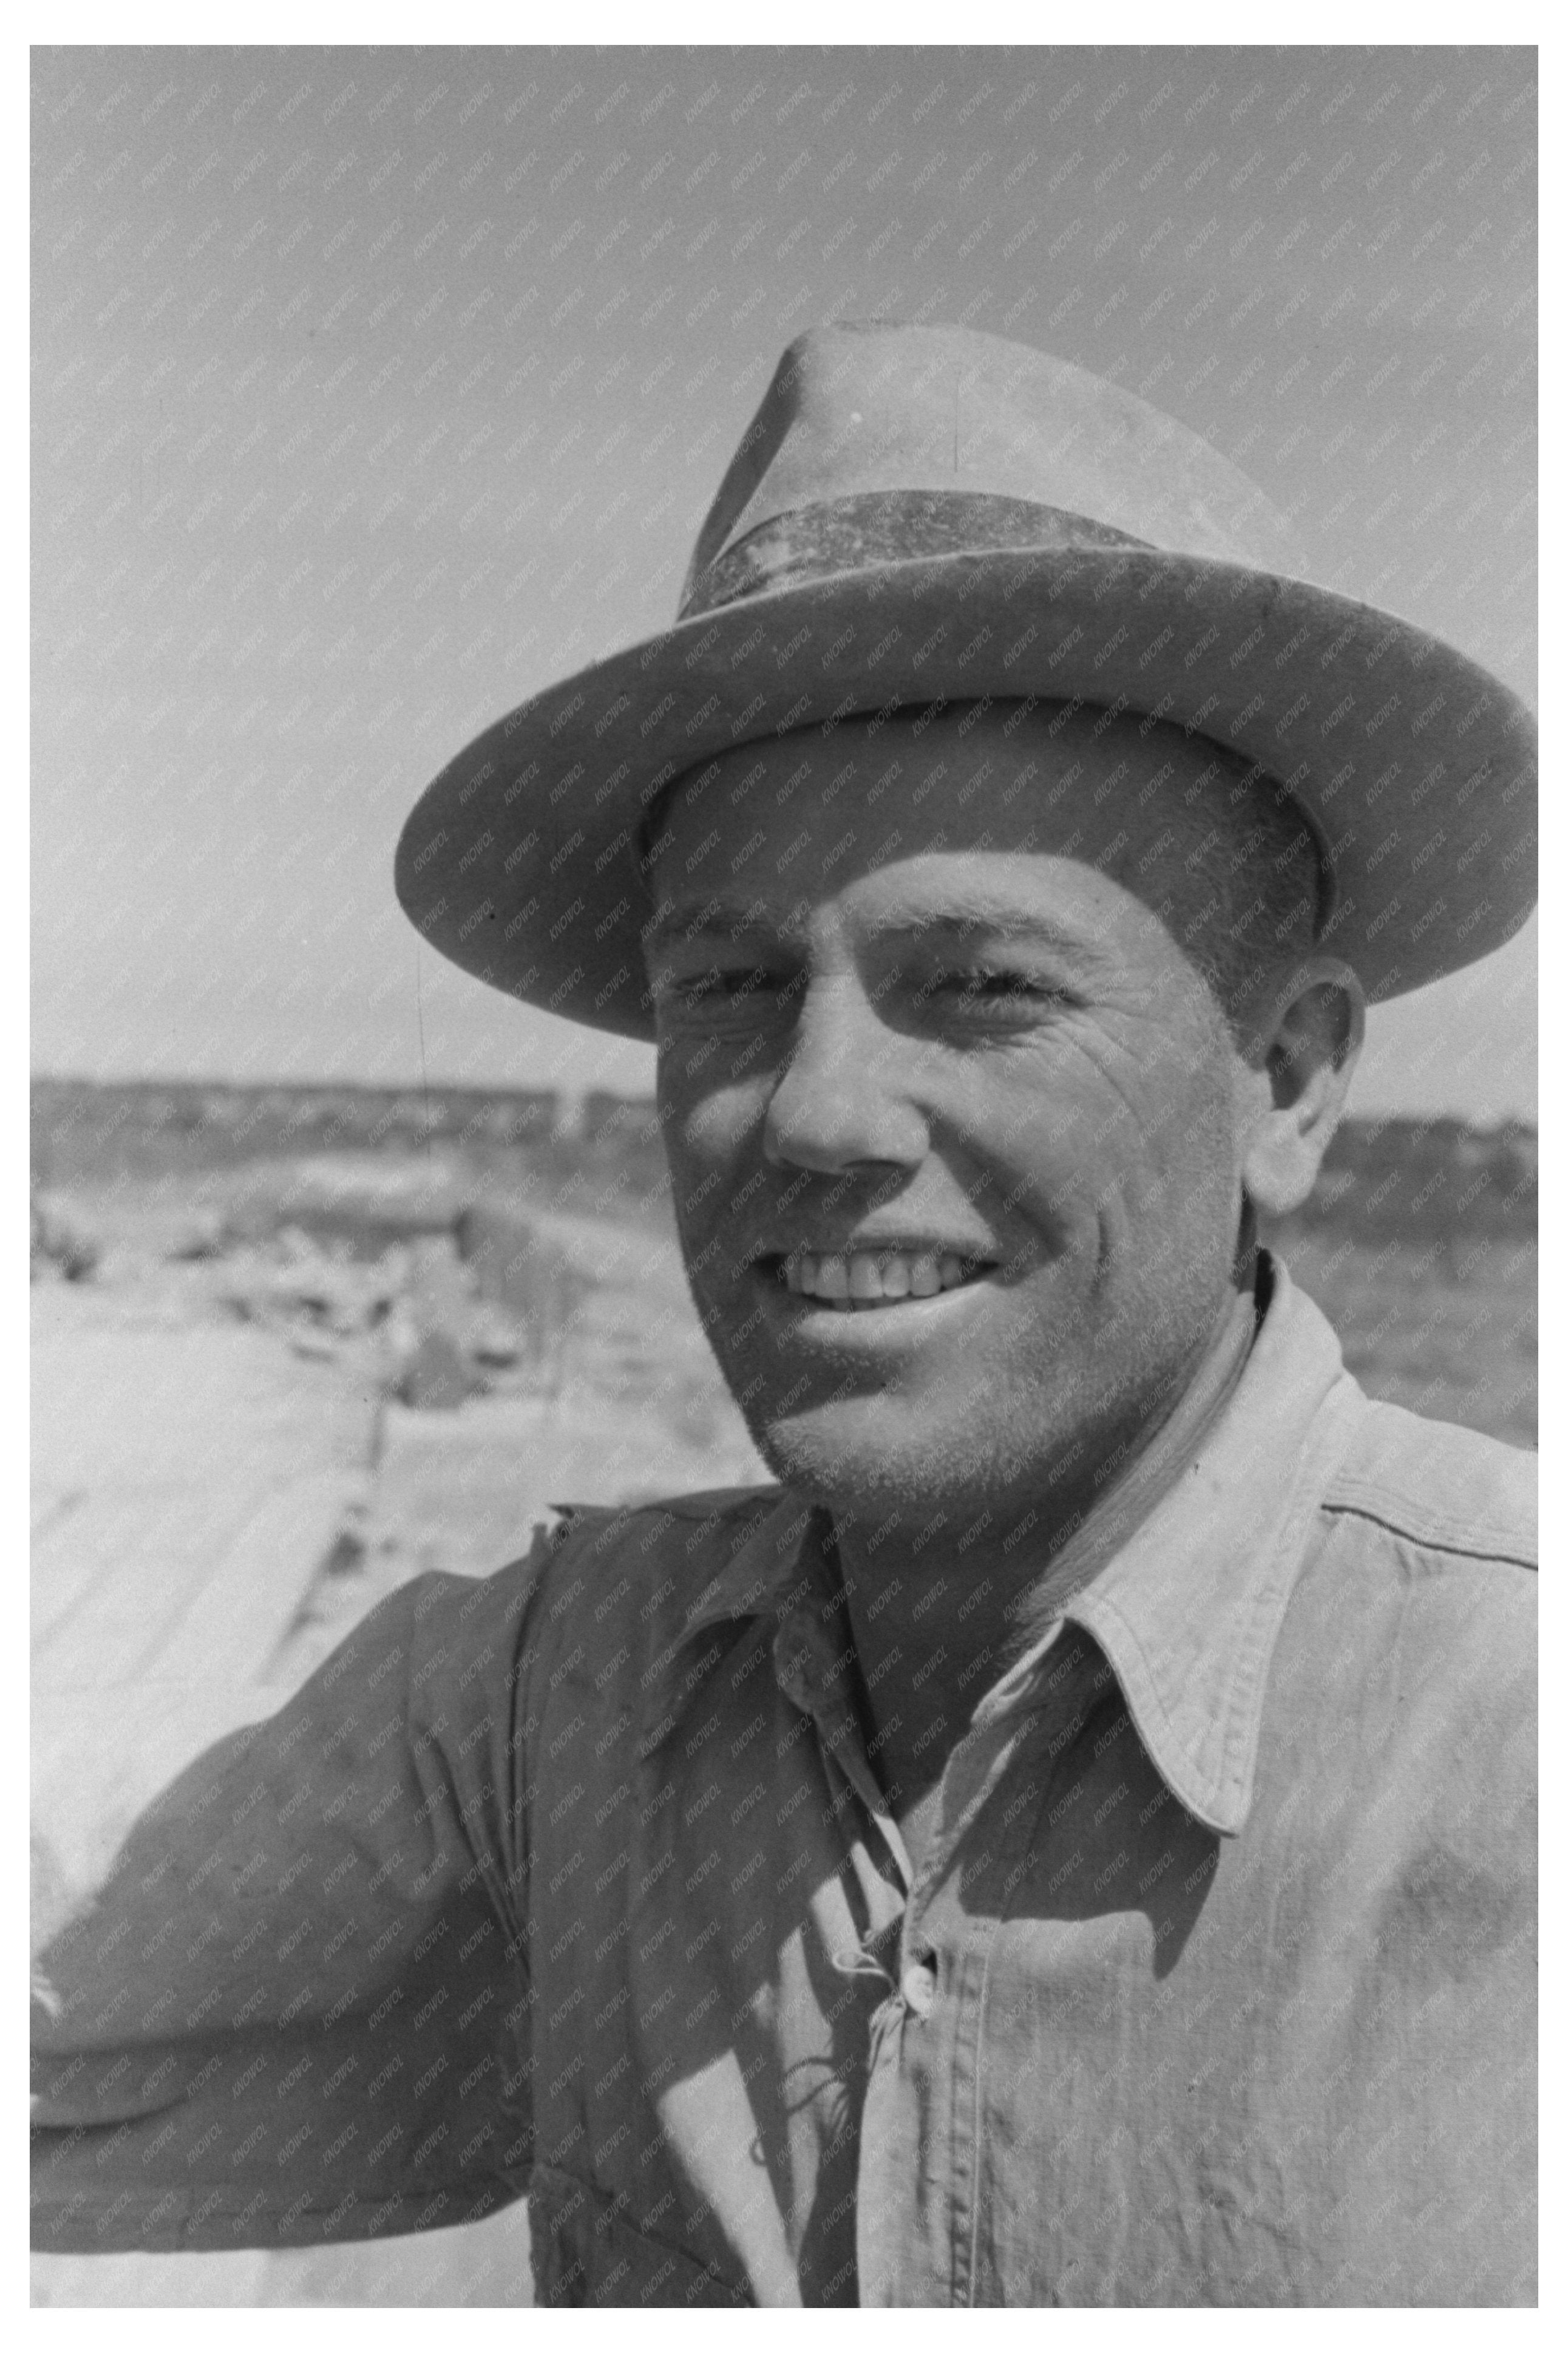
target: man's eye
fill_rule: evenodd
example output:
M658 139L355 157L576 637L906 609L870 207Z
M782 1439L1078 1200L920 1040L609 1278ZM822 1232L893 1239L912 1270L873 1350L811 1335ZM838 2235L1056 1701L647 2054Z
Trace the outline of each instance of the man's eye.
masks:
M1021 1011L1063 1001L1064 991L1038 976L1015 969L984 966L936 974L922 993L961 1008L1012 1008Z
M658 994L667 1002L687 1010L710 1010L744 1002L748 997L768 997L776 986L776 977L763 967L711 967L699 973L666 976L658 985Z

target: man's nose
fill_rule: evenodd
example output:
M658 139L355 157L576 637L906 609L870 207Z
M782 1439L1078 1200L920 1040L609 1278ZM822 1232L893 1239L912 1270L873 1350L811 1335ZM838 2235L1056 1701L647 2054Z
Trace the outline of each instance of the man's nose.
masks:
M908 1090L910 1044L882 1023L857 977L838 975L809 983L800 1006L789 1054L770 1101L763 1134L764 1155L775 1166L792 1166L831 1176L858 1166L914 1168L930 1148L926 1119Z

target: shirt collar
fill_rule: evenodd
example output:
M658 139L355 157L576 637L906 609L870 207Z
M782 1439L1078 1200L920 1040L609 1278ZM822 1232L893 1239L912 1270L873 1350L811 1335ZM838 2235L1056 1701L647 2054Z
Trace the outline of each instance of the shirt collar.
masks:
M1065 1623L1089 1632L1110 1662L1142 1745L1172 1793L1196 1820L1226 1836L1239 1833L1250 1810L1268 1675L1286 1609L1304 1561L1309 1533L1330 1473L1343 1451L1363 1393L1344 1368L1337 1335L1316 1307L1266 1255L1259 1272L1263 1314L1241 1374L1150 1507L1081 1580L1073 1576L1074 1558L1059 1556L1041 1593L1062 1597L1030 1648L982 1701L976 1718L1002 1713L1037 1687L1040 1664ZM1069 1551L1103 1546L1102 1522L1130 1515L1131 1494L1115 1493L1096 1508Z
M711 1577L687 1609L679 1640L682 1647L723 1622L763 1615L781 1618L795 1604L822 1590L826 1583L823 1567L832 1548L832 1522L827 1513L785 1490L726 1566Z
M730 1560L705 1583L685 1609L679 1629L657 1663L666 1670L649 1678L649 1707L638 1750L647 1758L669 1736L704 1673L710 1645L703 1640L723 1626L751 1620L771 1620L779 1630L819 1613L831 1598L836 1577L827 1566L832 1551L832 1522L826 1512L785 1489L746 1536ZM799 1606L809 1601L817 1606L810 1612Z
M1332 1327L1275 1261L1260 1252L1258 1331L1237 1375L1238 1352L1222 1351L1150 1448L1091 1513L1042 1581L1038 1635L978 1704L976 1725L1037 1701L1043 1662L1066 1623L1089 1632L1109 1661L1143 1746L1170 1790L1196 1820L1227 1836L1240 1831L1250 1808L1267 1677L1282 1620L1304 1556L1306 1538L1328 1475L1342 1451L1362 1392L1346 1371ZM720 1626L759 1618L806 1643L818 1627L837 1655L844 1639L825 1621L837 1599L830 1516L786 1490L689 1606L656 1683L640 1752L647 1757L670 1735L705 1670L687 1654Z

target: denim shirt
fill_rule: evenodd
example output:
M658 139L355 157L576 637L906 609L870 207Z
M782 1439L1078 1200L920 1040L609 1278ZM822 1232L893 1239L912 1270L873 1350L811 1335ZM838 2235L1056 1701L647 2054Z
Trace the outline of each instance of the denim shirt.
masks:
M916 1877L862 1739L829 1523L778 1489L575 1513L493 1579L418 1579L374 1613L279 1715L209 1751L137 1826L100 1897L47 1953L35 2015L34 2243L79 2249L297 2243L447 2224L529 2196L537 2301L565 2305L1520 2304L1534 2292L1534 1463L1489 1440L1367 1400L1321 1316L1276 1265L1246 1369L1154 1502L1108 1546L1099 1513L1075 1538L1093 1573L1050 1577L1062 1601L978 1704L942 1778L937 1829Z

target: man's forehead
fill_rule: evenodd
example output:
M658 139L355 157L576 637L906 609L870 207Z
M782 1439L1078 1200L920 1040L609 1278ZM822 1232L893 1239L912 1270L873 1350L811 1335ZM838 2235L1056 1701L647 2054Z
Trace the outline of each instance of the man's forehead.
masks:
M942 944L982 935L990 940L1030 939L1079 948L1102 926L1103 910L1096 902L1094 871L1066 857L962 849L926 852L902 862L894 849L883 864L870 864L860 878L868 887L855 893L857 915L870 927ZM825 894L788 888L751 892L679 887L660 895L644 937L656 947L683 942L767 936L804 938L810 932Z

